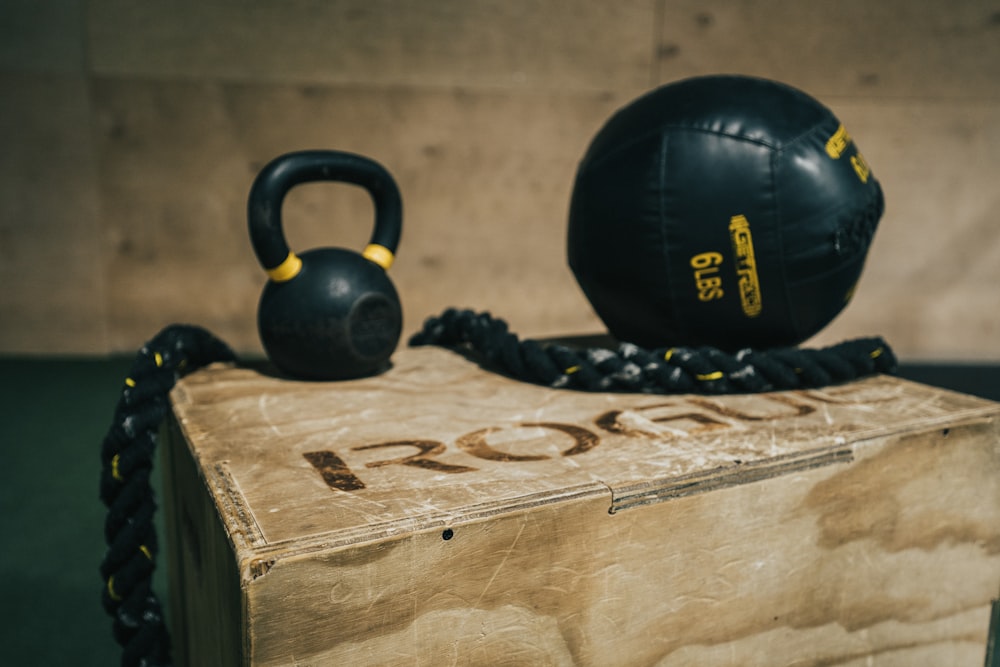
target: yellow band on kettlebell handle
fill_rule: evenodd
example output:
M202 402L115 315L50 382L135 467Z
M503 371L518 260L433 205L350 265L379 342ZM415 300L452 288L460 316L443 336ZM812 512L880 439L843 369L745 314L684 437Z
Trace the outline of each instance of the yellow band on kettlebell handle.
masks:
M302 261L294 252L290 252L281 264L274 268L266 270L267 275L272 281L280 283L288 281L297 276L302 267Z
M388 271L394 260L394 255L392 251L382 245L374 244L369 244L364 250L362 254L365 258L381 266L384 270Z

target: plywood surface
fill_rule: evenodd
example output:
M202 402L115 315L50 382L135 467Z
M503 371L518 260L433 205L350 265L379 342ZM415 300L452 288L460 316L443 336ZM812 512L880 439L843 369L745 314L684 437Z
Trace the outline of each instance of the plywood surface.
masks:
M882 436L993 416L998 407L990 402L879 376L845 388L731 397L669 397L561 392L516 382L487 372L449 351L430 348L398 352L392 371L376 378L326 385L270 378L250 369L217 367L185 379L174 392L175 409L189 442L197 443L195 454L219 493L237 503L253 540L268 545L315 536L323 543L377 538L377 532L444 524L467 513L492 513L535 505L562 497L604 495L611 511L854 460L856 443Z
M857 522L870 496L826 506L824 493L858 479L844 467L830 466L749 485L730 487L610 515L605 498L595 497L455 525L452 539L444 541L439 529L382 541L375 549L351 548L310 558L278 562L255 582L248 596L249 609L258 613L250 631L260 664L291 664L289 655L313 665L355 660L397 665L434 665L444 656L458 665L639 665L763 667L822 664L979 667L984 650L991 588L1000 574L994 513L985 513L978 524L983 533L940 532L928 540L923 530L945 518L923 502L900 504L922 487L908 488L909 466L879 480L887 485L874 520ZM946 475L950 486L972 472L971 484L984 481L974 470L985 463L996 471L996 457L981 453ZM314 619L336 608L336 633ZM947 493L938 499L967 509L969 499ZM912 457L922 449L912 443L887 455ZM913 461L919 466L930 465L926 450ZM266 613L280 605L285 614Z
M192 456L229 541L243 594L244 664L267 665L367 662L398 665L465 664L496 665L935 665L977 665L984 651L990 604L1000 573L1000 404L881 376L823 390L720 397L590 394L544 389L500 377L447 350L423 348L396 353L393 370L374 378L329 385L282 380L249 368L215 366L183 379L172 393L184 456Z

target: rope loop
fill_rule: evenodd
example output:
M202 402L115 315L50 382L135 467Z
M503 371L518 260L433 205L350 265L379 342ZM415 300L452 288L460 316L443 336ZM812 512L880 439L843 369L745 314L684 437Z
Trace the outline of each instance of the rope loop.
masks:
M897 366L896 358L887 343L879 337L855 339L817 350L788 347L763 350L745 349L733 354L712 347L679 347L648 350L629 343L621 343L616 350L601 348L577 349L558 344L546 344L530 339L522 341L509 331L506 322L485 312L449 309L439 316L427 319L422 330L408 341L411 346L434 345L469 349L497 370L519 380L552 387L588 391L656 393L661 394L693 393L708 394L749 393L828 386L879 373L894 373Z

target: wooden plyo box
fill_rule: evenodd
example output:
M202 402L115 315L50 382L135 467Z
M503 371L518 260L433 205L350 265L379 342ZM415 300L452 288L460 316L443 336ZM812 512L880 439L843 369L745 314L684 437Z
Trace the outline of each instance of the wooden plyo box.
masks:
M280 380L246 368L214 366L182 379L172 393L174 417L165 428L164 451L173 640L176 660L183 665L548 665L903 666L982 666L991 604L1000 584L1000 404L883 376L822 390L721 397L590 394L535 387L498 376L447 350L421 348L397 352L392 370L376 378L329 384Z

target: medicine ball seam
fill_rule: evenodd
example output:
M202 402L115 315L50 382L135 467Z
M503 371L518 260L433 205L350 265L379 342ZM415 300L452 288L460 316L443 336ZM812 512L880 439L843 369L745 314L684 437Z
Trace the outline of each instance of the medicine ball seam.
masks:
M774 225L777 238L777 245L780 256L785 256L785 237L782 222L782 203L780 189L776 175L778 158L784 155L784 149L776 149L771 152L769 162L769 170L771 193L773 203ZM802 330L796 309L792 307L792 297L790 292L787 271L787 264L783 262L778 262L781 279L781 293L783 304L792 324L791 328L797 337L801 337Z
M666 292L666 298L668 305L670 319L677 310L676 295L675 290L671 289L671 262L669 250L669 231L667 219L666 192L661 186L658 190L658 207L660 247L663 260L663 270L659 274L660 281L665 281L664 288ZM660 133L660 149L658 160L659 181L661 184L665 181L666 173L667 154L669 138L666 134Z
M728 85L752 82L758 89L770 89L795 100L797 103L813 106L825 118L815 123L801 134L787 140L787 144L797 141L805 134L817 129L824 119L837 121L836 117L828 107L812 96L785 83L757 76L727 74L689 77L651 91L618 110L605 124L602 130L591 143L592 147L600 142L606 130L626 122L628 114L638 105L659 96L668 88L682 89L693 84L714 80ZM747 140L778 149L784 146L779 143L769 143L764 140L680 124L671 121L665 124L654 125L649 131L637 136L638 141L652 133L669 129L692 129L716 133L720 135ZM600 161L610 153L594 155L593 160ZM590 155L586 155L584 161L590 161ZM618 146L611 153L622 147Z
M788 285L798 287L826 279L842 271L849 266L853 266L859 262L863 262L863 258L859 257L854 257L849 259L846 263L832 268L817 274L802 278L796 281L788 281Z
M592 158L586 156L578 169L578 177L584 174L591 169L599 166L607 160L622 152L661 132L660 128L656 128L644 134L639 135L632 140L628 142L618 145L612 150Z
M753 144L774 150L783 150L783 147L745 136L721 131L675 124L659 125L653 130L637 137L630 141L617 146L612 150L593 158L587 158L578 170L578 175L584 174L591 169L599 166L607 160L650 137L658 134L662 134L668 130L678 130L728 138Z
M845 224L839 225L833 240L836 251L840 254L856 255L867 250L872 242L876 229L878 219L884 211L884 202L880 186L876 182L876 193L864 207L851 209L844 207L843 211L850 211L850 215L844 214Z
M779 150L779 146L771 143L742 135L718 130L714 130L683 125L668 124L661 126L661 131L666 130L680 130L705 134L733 139L754 144L775 150Z
M823 107L826 112L827 118L811 127L806 129L782 145L773 147L777 153L783 153L805 139L815 134L820 134L824 135L828 132L823 126L823 122L831 121L836 125L840 125L836 118L829 110Z

